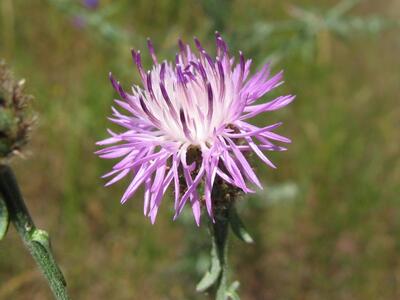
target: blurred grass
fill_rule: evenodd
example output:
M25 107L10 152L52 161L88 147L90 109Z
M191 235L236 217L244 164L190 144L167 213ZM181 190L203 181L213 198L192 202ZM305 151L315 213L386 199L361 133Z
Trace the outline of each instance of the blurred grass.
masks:
M400 299L400 271L400 155L399 142L400 116L399 96L400 44L398 29L382 25L378 31L368 31L368 20L399 20L400 1L363 1L340 19L341 28L355 18L367 22L357 26L349 26L344 37L328 27L317 28L302 17L298 20L291 15L295 6L305 8L320 17L336 5L336 1L246 1L120 1L102 0L97 11L87 10L77 1L0 0L0 57L6 58L18 76L27 78L29 91L36 96L35 108L40 116L26 159L13 162L29 206L38 225L50 232L57 257L65 273L73 299L205 299L203 295L195 294L194 287L207 263L205 256L208 246L205 227L198 229L189 216L173 223L170 202L166 198L156 225L152 226L142 215L142 202L140 194L122 207L118 202L126 184L122 183L106 189L99 177L111 166L111 162L101 161L93 155L95 141L105 137L105 128L111 125L106 120L114 94L106 76L111 70L126 87L139 80L132 65L129 49L133 47L145 50L145 37L152 37L160 57L173 59L178 36L188 40L195 35L212 47L214 30L218 28L229 42L233 51L243 50L258 66L270 57L275 61L274 70L284 69L286 84L277 92L297 94L297 99L289 108L255 119L260 124L282 120L286 123L280 131L294 140L288 152L271 154L279 168L275 171L256 163L266 187L264 191L241 202L243 218L256 238L256 245L244 246L232 239L231 254L236 276L241 280L240 294L246 299ZM44 281L32 272L36 268L12 229L0 246L0 299L52 299ZM76 16L84 20L84 25L76 26ZM295 24L288 31L282 24ZM150 63L149 57L144 55L146 65Z

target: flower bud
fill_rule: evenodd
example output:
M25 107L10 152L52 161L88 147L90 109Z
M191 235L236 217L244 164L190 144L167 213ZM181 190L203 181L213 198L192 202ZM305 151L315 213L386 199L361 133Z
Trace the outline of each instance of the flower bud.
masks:
M21 148L27 143L27 138L32 122L32 118L26 108L28 103L32 100L33 97L24 93L24 80L16 81L11 72L7 67L4 61L0 61L0 158L4 158L20 152Z

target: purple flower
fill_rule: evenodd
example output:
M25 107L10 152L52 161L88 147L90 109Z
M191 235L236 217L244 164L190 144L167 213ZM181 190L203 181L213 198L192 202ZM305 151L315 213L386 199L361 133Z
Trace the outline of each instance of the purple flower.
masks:
M92 9L97 9L99 5L99 0L83 0L83 3L87 8Z
M282 83L282 72L270 76L270 65L265 65L262 69L249 77L251 60L246 60L240 51L237 63L230 55L226 44L220 35L216 33L217 57L212 59L195 37L194 41L197 49L197 54L188 45L179 40L179 51L174 62L158 61L152 43L148 39L148 46L154 65L147 73L142 66L140 51L132 51L132 55L142 81L142 87L133 84L131 93L127 92L110 74L111 83L122 100L115 100L116 104L125 111L125 115L112 106L113 115L110 120L125 129L121 134L108 130L110 137L96 144L106 147L96 152L103 159L121 159L105 177L113 177L106 185L110 185L130 174L133 178L121 199L122 204L132 197L140 185L144 184L144 213L154 223L163 196L170 185L174 186L175 198L175 219L188 201L191 205L196 223L200 223L201 207L205 206L210 217L213 217L213 205L215 200L211 197L214 184L224 182L247 193L255 192L247 186L250 183L262 188L261 183L249 163L246 153L253 152L265 163L271 167L276 168L263 152L268 151L283 151L287 149L272 142L290 143L289 139L274 132L282 123L278 123L258 128L247 120L261 113L273 111L281 108L293 101L294 96L290 95L281 96L265 103L257 104L255 102Z

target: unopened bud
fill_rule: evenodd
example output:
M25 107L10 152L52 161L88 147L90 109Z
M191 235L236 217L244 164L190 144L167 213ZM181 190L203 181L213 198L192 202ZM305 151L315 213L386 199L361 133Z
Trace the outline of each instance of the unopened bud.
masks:
M27 138L32 122L32 118L27 109L27 104L31 101L33 97L24 93L24 86L25 80L15 80L12 74L3 61L0 61L0 158L4 158L20 152L21 148L27 143Z

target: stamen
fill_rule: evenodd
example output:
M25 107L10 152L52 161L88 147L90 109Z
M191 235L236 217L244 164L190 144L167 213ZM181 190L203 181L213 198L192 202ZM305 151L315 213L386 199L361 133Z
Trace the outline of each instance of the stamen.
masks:
M206 84L207 80L207 76L204 68L200 62L198 63L197 63L193 61L190 62L191 64L200 74L204 83Z
M151 38L147 38L147 45L153 61L156 65L158 64L157 57L156 57L153 45L150 39Z
M177 68L177 72L178 82L182 83L185 87L186 80L183 73L180 65L178 65Z
M160 127L160 123L150 111L145 104L143 99L141 95L139 98L139 99L141 107L143 111L149 118L152 122L152 123L158 127Z
M215 70L215 67L214 62L210 55L205 51L202 51L203 58L204 56L205 58L212 69L213 70Z
M204 51L205 51L201 44L199 40L195 37L194 40L196 46L199 52L202 53Z
M213 95L212 88L210 83L207 84L208 100L208 112L207 117L209 122L211 121L213 113Z
M123 89L119 82L117 82L118 86L119 89L118 89L120 96L124 99L128 98L127 97L127 95Z
M182 40L180 39L178 39L178 42L179 48L182 54L183 53L185 52L185 46Z
M135 65L136 65L143 82L144 84L145 82L145 77L146 79L145 72L142 66L141 59L140 50L136 52L134 49L131 49L132 55Z
M242 85L245 69L245 60L242 52L240 51L239 50L240 62L240 73L238 83L238 89L240 89Z
M227 52L227 46L223 39L218 31L215 32L216 41L217 51L217 55L222 58L224 57Z
M119 90L118 85L111 72L109 72L109 79L114 89L118 92Z
M218 70L220 77L220 99L222 102L225 92L225 80L223 68L221 61L217 58L217 62Z
M151 72L149 70L147 73L147 88L151 96L151 97L155 102L156 100L152 86Z
M164 61L161 66L160 74L160 78L161 82L164 82L165 74L166 63Z
M187 52L185 48L186 48L184 43L183 43L181 39L179 39L178 42L180 52L180 56L182 59L184 64L187 64L188 58Z
M184 133L186 137L187 138L191 140L191 137L189 129L187 125L187 123L183 109L180 109L180 120L182 124Z
M160 82L160 86L161 92L165 101L166 101L168 107L171 113L173 118L176 119L177 119L177 114L173 105L172 104L172 103L165 88L164 83Z
M123 89L119 82L116 81L112 75L111 71L109 74L109 78L113 87L119 94L121 98L126 99L127 99L127 95L125 91Z

